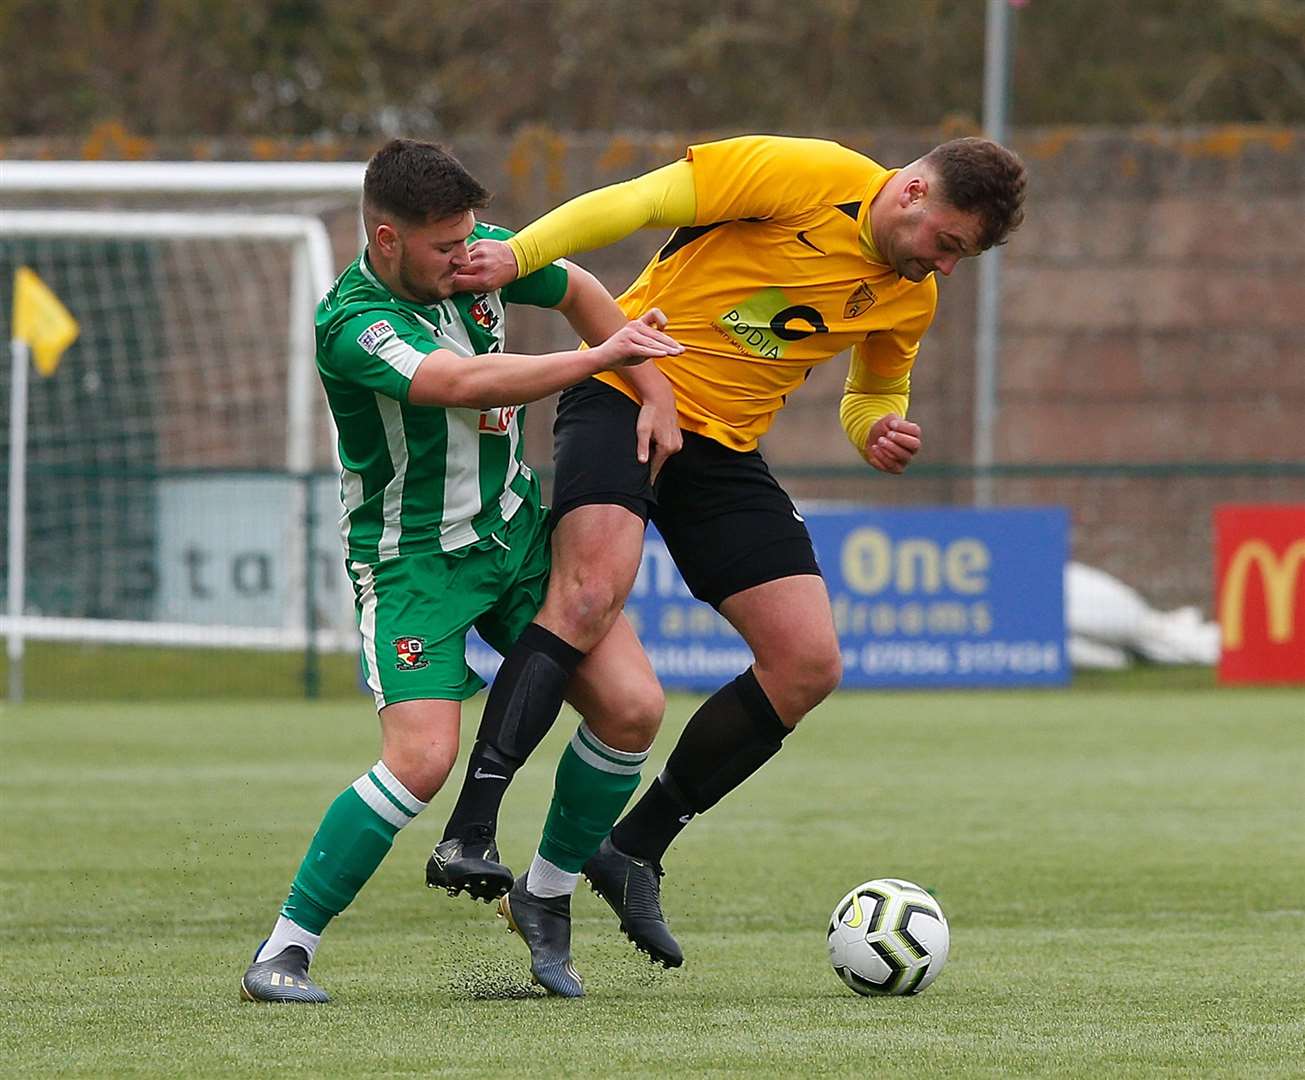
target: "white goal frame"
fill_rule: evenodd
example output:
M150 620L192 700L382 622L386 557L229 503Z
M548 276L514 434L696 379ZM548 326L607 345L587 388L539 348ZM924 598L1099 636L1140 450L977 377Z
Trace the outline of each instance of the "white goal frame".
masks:
M0 216L6 236L142 239L278 239L288 242L293 253L288 325L286 329L287 403L286 472L306 479L311 472L316 393L315 350L312 315L318 299L329 289L335 275L330 239L323 221L315 216L248 212L169 212L98 210L2 210ZM8 604L0 628L7 640L11 700L22 699L22 664L25 640L70 640L187 646L336 651L356 649L356 634L329 627L316 629L311 642L303 619L296 621L295 604L287 605L286 626L263 628L30 616L24 613L26 552L26 443L28 352L24 342L12 342L8 531ZM36 165L46 180L38 190L88 191L106 189L77 183L62 186L50 178L72 168L69 163L9 163L0 169L0 191L37 190L22 184L39 182L30 170L11 171L14 165ZM304 514L290 517L300 542L292 544L292 594L303 595L308 568L303 557ZM169 164L179 191L218 190L197 185L189 169ZM117 179L113 190L141 190L152 185L135 186ZM244 179L240 186L220 190L252 190ZM269 186L286 191L284 180ZM340 191L338 175L330 190ZM301 499L306 485L295 485ZM351 170L356 185L359 173Z

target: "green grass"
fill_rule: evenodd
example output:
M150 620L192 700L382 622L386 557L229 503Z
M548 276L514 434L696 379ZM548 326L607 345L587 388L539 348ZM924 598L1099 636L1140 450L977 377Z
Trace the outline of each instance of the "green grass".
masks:
M150 646L28 641L24 666L25 697L29 701L194 701L197 697L210 701L243 700L265 702L269 699L305 700L305 658L302 653L182 648L167 649ZM1138 666L1122 671L1075 671L1074 688L1095 690L1144 689L1180 690L1215 689L1215 670L1207 666ZM359 695L358 656L352 652L320 655L317 659L317 689L319 699L357 700ZM0 649L0 696L4 695L9 675L9 661Z
M664 902L689 960L680 972L653 971L618 935L609 911L588 892L576 898L575 956L589 992L581 1002L530 997L525 948L483 907L425 890L421 868L453 799L447 790L409 830L355 905L330 928L313 970L336 1000L322 1009L252 1006L237 1001L238 976L267 928L324 805L376 757L375 721L364 698L328 703L33 704L0 712L0 1071L23 1076L731 1075L1048 1076L1300 1076L1305 1053L1305 693L1153 689L1142 691L838 695L811 717L772 764L684 834L669 856ZM952 958L936 984L917 999L859 999L842 987L824 959L824 925L835 900L860 879L902 875L935 889L952 922ZM531 854L568 720L563 722L512 790L501 830L506 859L521 868ZM656 754L658 766L695 701L675 697Z

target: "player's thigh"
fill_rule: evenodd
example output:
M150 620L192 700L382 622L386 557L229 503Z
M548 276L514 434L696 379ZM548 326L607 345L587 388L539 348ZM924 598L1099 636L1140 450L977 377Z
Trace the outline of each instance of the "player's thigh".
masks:
M608 633L580 664L567 687L566 698L603 742L615 749L634 752L646 749L656 736L665 708L664 692L628 619L621 614Z
M684 449L666 464L659 482L659 500L652 517L693 596L719 609L727 598L770 581L821 574L806 525L787 494L775 480L758 452L738 453L702 436L686 433Z
M459 557L437 554L403 556L377 564L350 563L361 640L364 675L379 710L398 702L429 699L461 702L485 685L466 664L465 637L472 623L493 603L492 576L483 565L490 553L475 551Z
M722 602L720 610L753 650L755 675L779 717L791 727L837 688L842 674L841 653L824 579L813 575L801 575L772 580L731 595Z
M553 520L558 522L577 507L592 505L622 506L645 522L655 498L648 463L638 463L636 427L639 404L603 382L590 378L562 392L554 428L554 457L555 473L552 501Z
M773 580L733 594L720 603L720 611L739 632L752 650L758 666L777 669L805 663L826 664L839 653L839 644L827 589L821 576L797 575Z
M548 589L551 571L550 522L547 509L528 503L521 507L503 532L508 549L500 555L504 571L494 602L474 623L484 641L502 655L506 655L528 625L536 618Z
M641 562L645 521L623 506L591 504L575 507L555 524L552 540L552 572L547 597L538 622L584 651L589 651L609 632L633 586Z
M539 615L539 623L585 652L594 648L610 628L632 586L641 557L644 526L655 499L648 463L637 461L637 403L599 380L588 379L561 394L554 430L555 479L553 493L553 576L545 606Z

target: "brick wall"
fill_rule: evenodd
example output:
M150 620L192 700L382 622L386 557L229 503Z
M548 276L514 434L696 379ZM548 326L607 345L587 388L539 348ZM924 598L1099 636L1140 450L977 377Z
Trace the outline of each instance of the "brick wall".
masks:
M1073 514L1075 555L1136 585L1163 607L1195 602L1210 610L1211 508L1226 501L1305 501L1305 476L1214 471L1181 476L1128 469L1153 462L1305 462L1305 129L1252 128L1177 130L1064 129L1017 132L1012 141L1030 166L1027 221L1005 249L997 460L1012 463L1114 463L1118 474L999 479L1000 502L1068 504ZM497 195L486 217L516 228L575 193L626 178L678 157L686 143L712 134L571 136L535 129L507 140L453 139L453 149ZM819 367L782 413L763 447L773 466L800 496L908 503L965 502L973 496L969 476L936 468L898 479L860 471L836 419L845 358ZM940 309L915 371L911 414L926 430L922 465L969 464L973 439L975 265L971 261L941 284ZM132 156L248 159L365 158L372 147L364 142L137 144L101 140L93 144L9 143L0 152L9 157ZM833 132L839 140L892 166L912 160L942 138L937 132ZM649 232L583 258L615 293L627 285L663 237ZM510 345L525 352L565 347L570 339L564 323L548 313L515 314ZM347 199L329 215L341 265L355 254L356 231ZM535 461L548 460L551 405L534 407L527 429ZM838 472L812 475L822 465Z
M1218 502L1305 500L1305 477L1219 471L1186 475L1135 470L1146 463L1305 462L1305 130L1221 129L1185 131L1050 131L1018 133L1012 142L1028 161L1031 180L1026 222L1004 251L997 460L1012 463L1118 463L1119 474L998 480L1000 502L1062 502L1073 510L1075 557L1113 572L1165 607L1196 602L1211 611L1210 511ZM973 494L968 478L936 474L900 479L845 473L858 462L836 420L846 359L819 367L786 408L764 443L768 459L801 495L918 503L965 501ZM914 378L911 415L925 428L924 464L972 461L976 265L969 262L942 284L939 316L923 347ZM622 178L675 156L679 142L660 138L651 148L590 140L558 157L555 148L520 146L508 156L514 170L495 211L522 220L568 194ZM641 236L586 260L615 291L628 283L656 242ZM915 134L844 135L841 140L889 164L901 164L926 151L937 140ZM547 445L546 415L534 417L535 446ZM836 465L845 475L818 478L812 468ZM562 343L554 326L547 343Z

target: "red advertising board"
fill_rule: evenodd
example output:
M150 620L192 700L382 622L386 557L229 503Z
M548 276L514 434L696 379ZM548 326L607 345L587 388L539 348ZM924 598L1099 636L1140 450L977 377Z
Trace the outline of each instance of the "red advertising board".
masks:
M1240 505L1218 507L1215 512L1216 552L1216 593L1222 636L1219 682L1226 683L1305 683L1305 505Z

